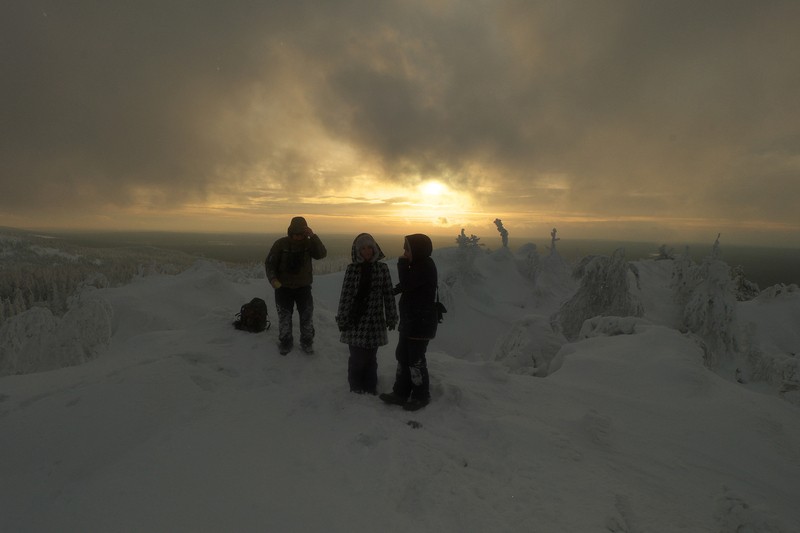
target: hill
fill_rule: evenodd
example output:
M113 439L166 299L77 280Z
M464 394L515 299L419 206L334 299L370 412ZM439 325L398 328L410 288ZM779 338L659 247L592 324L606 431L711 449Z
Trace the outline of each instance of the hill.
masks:
M202 260L179 272L153 271L116 286L85 285L62 317L37 307L12 318L0 330L4 376L0 378L0 531L351 531L362 528L390 531L800 531L800 411L794 394L800 294L793 286L772 287L747 302L707 293L735 310L727 322L736 350L722 350L719 336L690 326L700 313L687 313L703 282L697 281L683 303L676 296L676 260L627 262L596 258L585 263L583 279L570 277L573 265L524 247L519 251L469 252L455 248L436 250L442 297L449 312L429 350L433 402L414 416L370 398L349 393L346 378L347 347L339 342L334 317L343 273L315 277L316 355L278 355L275 328L258 335L232 329L233 313L254 295L266 299L274 322L274 299L261 273ZM641 311L635 316L589 317L571 341L564 335L565 303L577 300L592 274L624 281L629 298ZM396 332L391 332L389 345L379 350L379 389L388 390L393 379ZM42 368L24 367L34 358ZM706 318L720 312L708 306Z

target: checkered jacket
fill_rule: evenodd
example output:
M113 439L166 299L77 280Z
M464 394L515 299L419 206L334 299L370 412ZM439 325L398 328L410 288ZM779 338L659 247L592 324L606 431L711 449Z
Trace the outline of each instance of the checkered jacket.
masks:
M365 310L354 324L350 318L352 309L359 286L363 261L359 262L354 243L354 262L348 265L344 276L336 319L341 331L340 341L345 344L368 348L382 346L388 343L387 327L397 325L398 318L389 266L378 260L384 257L376 243L374 247L376 252L367 267L371 269L371 285Z

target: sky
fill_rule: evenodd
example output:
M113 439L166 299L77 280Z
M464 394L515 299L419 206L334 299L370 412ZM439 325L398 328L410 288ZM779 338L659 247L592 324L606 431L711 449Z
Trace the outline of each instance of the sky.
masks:
M480 0L324 1L246 1L72 2L8 0L0 8L0 225L29 228L139 229L262 232L285 228L291 215L305 215L314 229L349 232L489 233L498 217L513 236L547 236L553 226L564 236L634 240L712 242L720 231L729 241L800 246L800 219L795 211L800 188L800 4L795 1L484 1Z
M637 260L638 283L630 283L631 293L642 302L644 317L596 317L586 321L581 339L568 343L551 325L550 316L575 289L566 264L555 256L543 258L534 282L520 272L516 257L506 249L476 255L468 266L454 247L433 251L448 312L427 350L432 402L413 414L368 395L350 394L347 379L348 347L341 342L335 320L344 271L314 276L315 353L309 357L298 349L280 356L274 298L259 267L249 271L202 260L175 274L155 274L161 264L173 272L186 256L150 262L151 274L100 289L87 284L61 317L39 304L1 325L0 335L0 530L18 533L138 531L157 532L351 532L363 529L387 532L519 532L786 533L800 531L800 390L793 390L798 363L800 290L776 286L750 301L702 307L704 317L720 331L747 332L749 353L728 354L714 372L704 365L710 345L680 326L681 309L671 295L673 261ZM268 301L271 329L254 335L232 328L233 314L255 295ZM51 255L64 271L90 257L69 257L71 250L19 239L8 244L4 260L13 261L22 250ZM390 331L389 344L378 349L379 391L392 390L398 331ZM109 273L131 261L113 251L93 265ZM708 280L698 292L702 294L716 285Z

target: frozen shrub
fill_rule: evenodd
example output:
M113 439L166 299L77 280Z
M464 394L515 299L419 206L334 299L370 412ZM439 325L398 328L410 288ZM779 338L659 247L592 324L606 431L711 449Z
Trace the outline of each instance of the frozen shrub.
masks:
M688 247L686 247L682 255L674 261L671 283L675 301L682 309L689 300L692 291L699 281L697 278L698 274L697 268L690 256Z
M112 333L112 307L106 302L98 298L88 297L74 299L69 310L60 318L55 316L48 308L36 307L10 318L0 329L0 375L26 374L81 364L98 356L109 344Z
M686 277L687 283L682 289L685 293L689 286L688 280L693 282L683 313L683 322L686 329L702 338L705 343L705 362L708 367L714 369L718 368L724 358L737 352L739 343L737 338L736 299L734 287L730 272L730 267L720 259L719 236L712 250L711 256L707 258Z
M517 253L517 270L526 278L535 282L541 265L540 266L541 261L535 244L531 243L527 243L520 248Z
M746 279L743 267L741 265L731 268L731 274L733 281L737 301L748 301L757 297L760 291L757 284Z
M551 368L551 364L565 341L563 337L553 330L546 317L530 315L515 322L506 334L498 337L492 355L492 359L504 365L513 373L524 374L542 377L549 375L555 369Z
M580 285L574 296L562 305L555 318L563 333L568 339L573 340L577 338L585 320L598 316L642 316L643 308L637 298L631 293L629 279L630 274L638 281L638 271L625 260L624 248L619 248L610 256L587 256L575 268L573 276L580 279Z

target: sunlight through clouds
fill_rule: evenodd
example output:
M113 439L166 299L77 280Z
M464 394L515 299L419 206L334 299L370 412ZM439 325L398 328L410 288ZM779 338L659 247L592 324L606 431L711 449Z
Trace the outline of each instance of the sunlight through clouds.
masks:
M659 240L676 234L704 240L718 231L745 236L755 242L800 245L798 157L800 150L800 81L794 65L800 64L800 1L706 2L623 2L616 10L597 2L475 2L471 0L355 2L266 2L116 3L79 1L65 5L49 2L46 10L29 2L6 2L0 22L0 61L6 74L0 95L0 225L92 228L91 220L110 220L101 227L165 230L205 226L252 231L271 225L283 232L286 218L300 213L362 228L364 219L445 232L465 226L474 233L496 232L492 220L500 217L510 232L548 233L554 225L584 237L613 236ZM711 230L685 221L704 219Z

